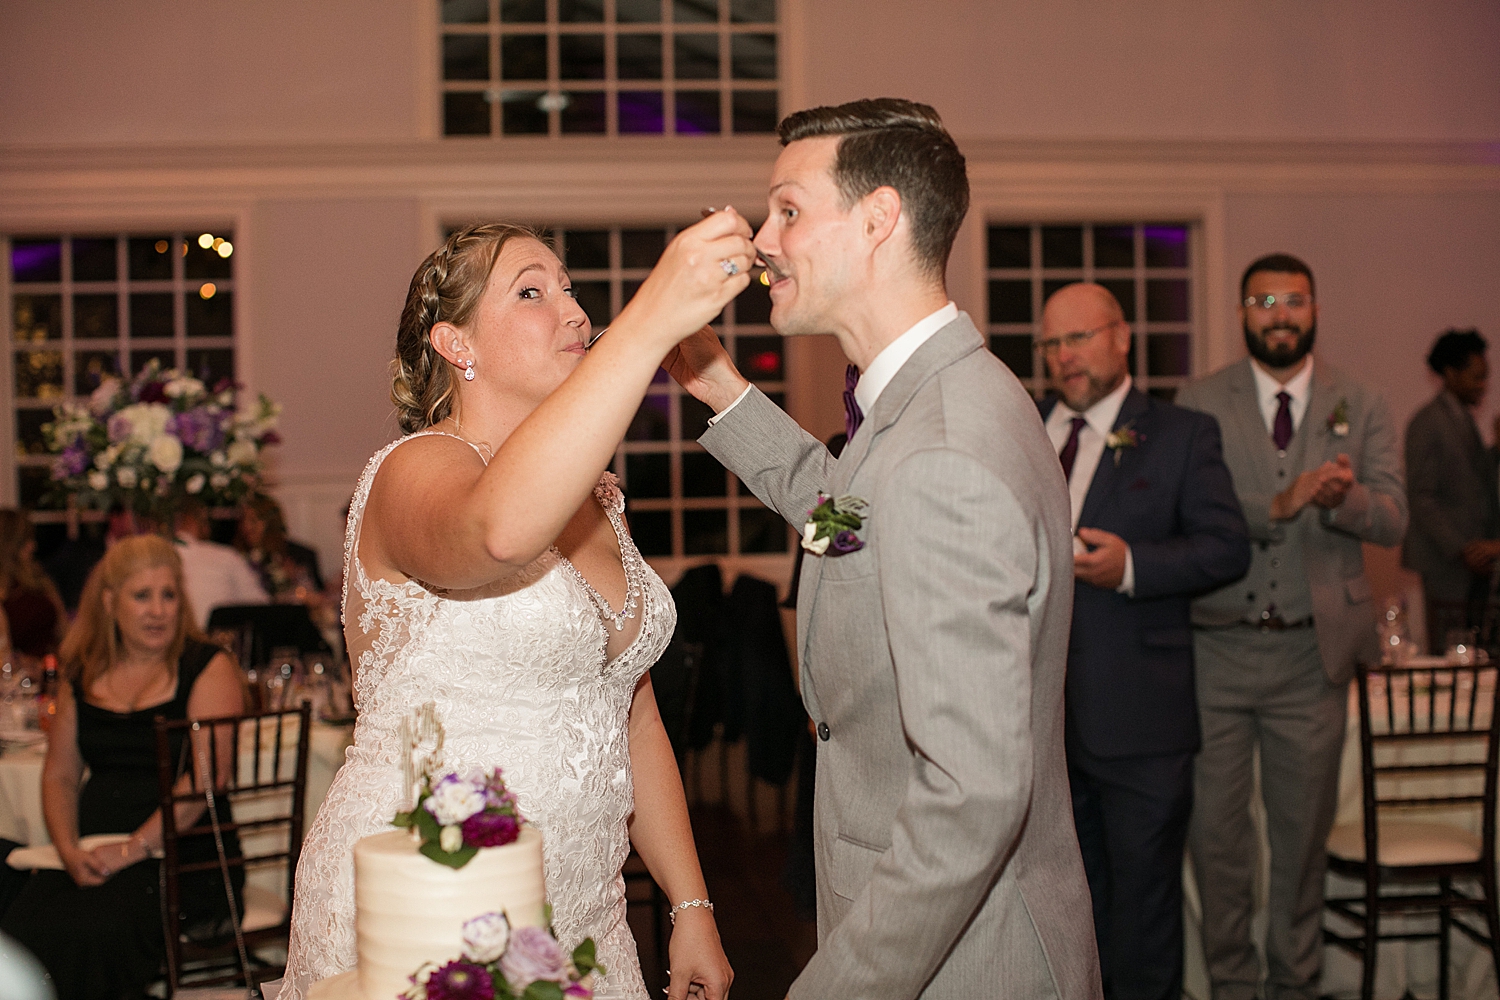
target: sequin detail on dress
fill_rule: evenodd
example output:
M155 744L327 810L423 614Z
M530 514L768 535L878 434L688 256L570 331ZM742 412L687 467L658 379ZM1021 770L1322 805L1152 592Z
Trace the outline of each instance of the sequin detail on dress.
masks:
M607 660L606 628L584 578L553 549L541 556L515 579L471 591L441 591L412 580L398 583L369 577L357 555L360 524L375 475L386 456L413 434L377 452L366 468L351 505L345 544L345 636L355 670L355 697L359 712L353 744L306 839L298 868L287 973L281 1000L303 1000L307 985L355 966L352 844L362 836L386 830L400 803L399 720L414 704L435 700L446 730L445 761L456 768L501 766L524 814L543 831L546 886L557 936L567 948L592 935L608 972L596 995L602 998L646 998L633 940L628 928L621 868L629 852L627 820L633 809L627 717L637 682L666 647L675 625L675 609L665 585L635 549L622 523L623 499L612 474L602 478L595 492L615 528L627 573L641 578L641 633L615 660Z

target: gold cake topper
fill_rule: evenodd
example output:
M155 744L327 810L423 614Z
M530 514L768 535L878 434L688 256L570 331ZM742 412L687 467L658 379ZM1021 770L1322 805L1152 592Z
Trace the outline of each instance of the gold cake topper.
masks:
M437 715L435 702L429 700L401 719L400 727L402 780L404 811L415 809L420 793L422 781L441 767L445 735L443 726ZM423 749L430 742L431 750Z

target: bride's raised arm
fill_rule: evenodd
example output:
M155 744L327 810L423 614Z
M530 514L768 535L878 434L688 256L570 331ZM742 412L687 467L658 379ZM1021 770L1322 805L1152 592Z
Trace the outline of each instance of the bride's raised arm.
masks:
M404 431L435 429L470 442L490 458L487 467L473 448L451 437L431 436L395 449L383 465L371 493L359 554L369 572L384 576L399 574L449 589L466 589L511 576L543 553L568 523L607 467L663 358L677 343L705 325L746 286L754 259L750 228L736 212L726 209L677 234L635 296L591 349L589 320L573 298L567 272L545 244L509 227L479 227L466 245L461 232L427 259L414 277L398 335L394 394Z

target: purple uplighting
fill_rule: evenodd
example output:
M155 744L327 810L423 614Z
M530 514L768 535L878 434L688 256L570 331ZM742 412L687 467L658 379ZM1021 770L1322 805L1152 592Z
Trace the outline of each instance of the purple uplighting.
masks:
M13 280L17 282L40 281L60 281L61 243L57 241L33 241L15 240L12 246L12 266Z

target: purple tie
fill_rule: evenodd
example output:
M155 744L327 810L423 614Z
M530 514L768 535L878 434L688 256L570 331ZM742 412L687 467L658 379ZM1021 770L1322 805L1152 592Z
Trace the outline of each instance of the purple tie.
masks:
M855 390L860 377L859 369L853 363L846 366L846 386L843 393L846 421L846 440L851 440L863 421L864 417L856 397Z
M1290 408L1291 396L1283 390L1276 395L1280 404L1273 423L1273 441L1278 451L1285 451L1293 436L1293 426Z
M1071 421L1071 432L1059 456L1066 480L1070 480L1079 445L1079 436L1082 429L1088 422L1082 417L1074 417Z

